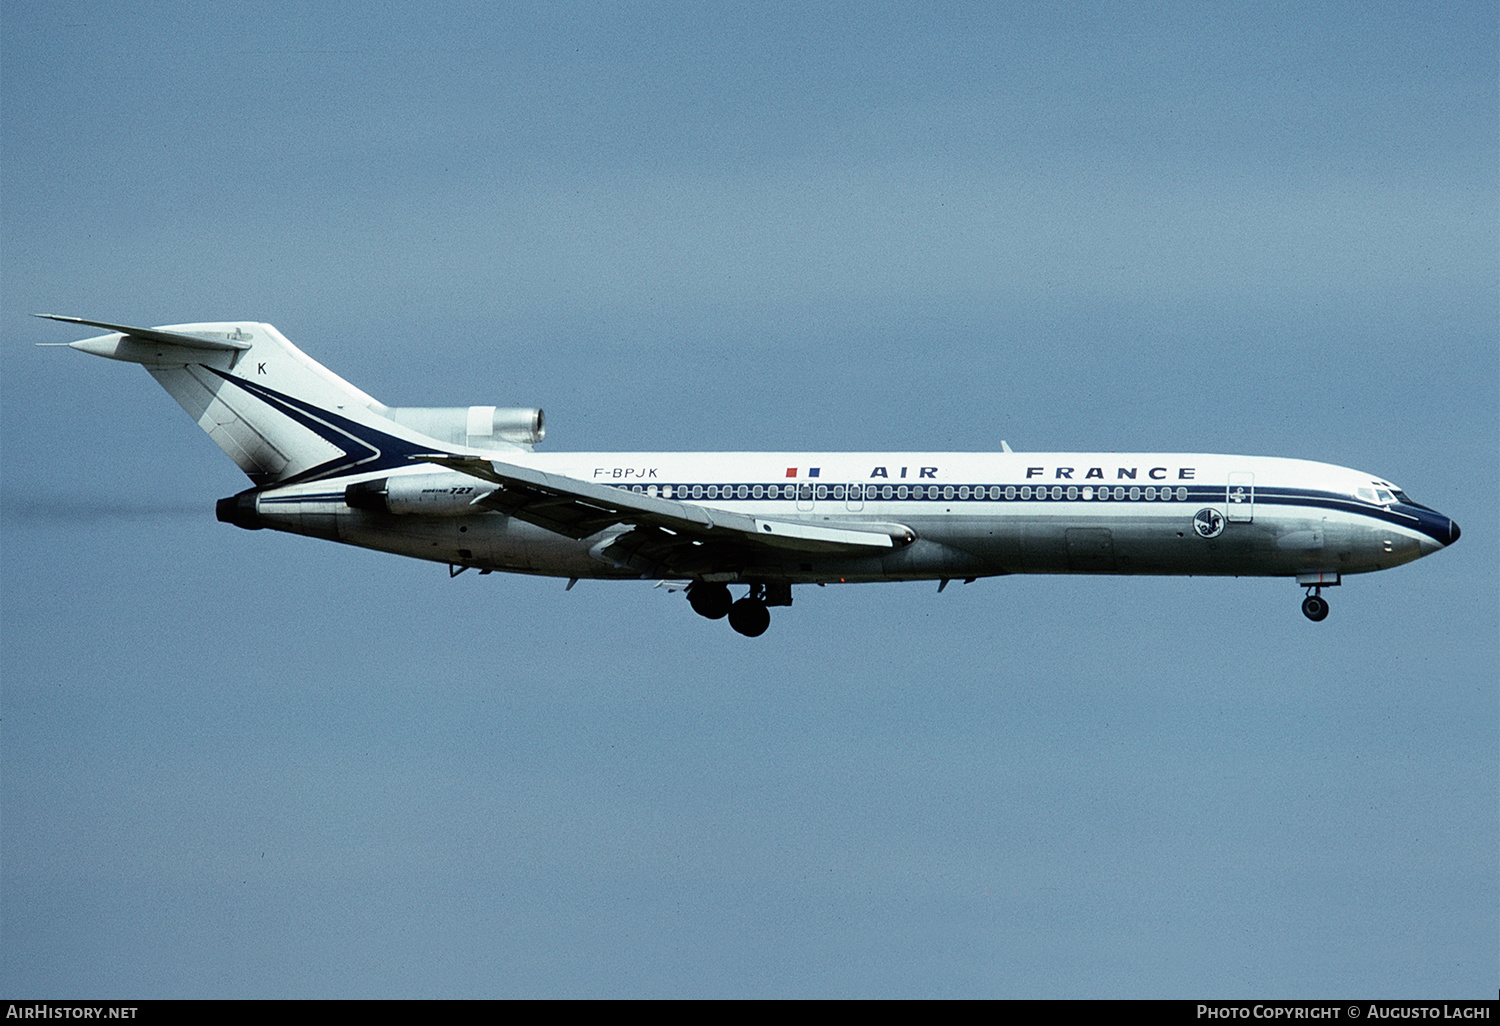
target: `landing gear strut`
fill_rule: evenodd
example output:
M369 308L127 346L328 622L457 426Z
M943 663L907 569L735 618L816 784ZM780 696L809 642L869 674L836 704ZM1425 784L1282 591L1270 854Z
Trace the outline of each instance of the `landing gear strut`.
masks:
M1309 620L1319 622L1326 618L1330 609L1328 601L1321 597L1321 588L1315 588L1305 597L1302 603L1302 611Z

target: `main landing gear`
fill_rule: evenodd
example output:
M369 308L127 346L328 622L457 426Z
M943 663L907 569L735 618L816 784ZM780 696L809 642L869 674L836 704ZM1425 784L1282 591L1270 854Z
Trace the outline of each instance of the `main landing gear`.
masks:
M695 612L708 619L722 619L727 616L731 628L744 636L756 637L766 632L770 623L769 605L791 605L790 585L778 586L752 583L748 596L734 601L727 586L721 583L695 582L686 589L689 602Z
M728 614L728 619L732 629L746 637L757 637L764 633L770 625L770 613L763 601L754 597L748 596L732 604Z
M1328 601L1321 597L1321 588L1313 588L1302 601L1302 611L1309 620L1319 622L1325 619L1328 615L1330 608Z
M699 615L709 619L721 619L730 613L734 601L726 585L696 582L687 588L687 596L692 609Z

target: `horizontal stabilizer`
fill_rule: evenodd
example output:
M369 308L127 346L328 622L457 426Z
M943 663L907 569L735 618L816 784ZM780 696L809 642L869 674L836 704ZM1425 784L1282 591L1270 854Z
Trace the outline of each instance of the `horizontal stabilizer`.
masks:
M36 314L37 317L103 329L145 342L178 346L183 348L222 351L242 351L251 348L251 342L165 331L157 329L126 326L88 320L67 316Z

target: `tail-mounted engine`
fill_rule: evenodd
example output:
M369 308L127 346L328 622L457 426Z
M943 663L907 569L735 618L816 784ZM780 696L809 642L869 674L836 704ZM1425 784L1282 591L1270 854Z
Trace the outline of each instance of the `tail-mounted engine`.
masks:
M481 449L492 447L498 442L529 448L542 440L545 434L545 422L543 410L539 408L504 408L492 406L473 406L452 408L389 408L383 414L395 422L441 442Z
M345 504L352 508L392 514L419 514L431 516L460 516L487 512L478 503L494 491L497 486L477 479L451 473L435 473L384 478L350 485L345 488Z

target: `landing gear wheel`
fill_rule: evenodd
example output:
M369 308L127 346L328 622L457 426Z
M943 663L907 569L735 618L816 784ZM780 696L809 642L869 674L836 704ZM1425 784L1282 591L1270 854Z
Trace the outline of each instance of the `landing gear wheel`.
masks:
M760 636L768 629L770 622L770 614L764 603L757 599L748 597L733 604L728 613L730 626L737 632L748 637Z
M686 590L691 608L699 615L711 619L720 619L730 614L733 601L727 585L721 584L695 583Z
M1325 619L1330 611L1329 603L1319 595L1309 595L1303 600L1302 611L1310 621L1319 622Z

